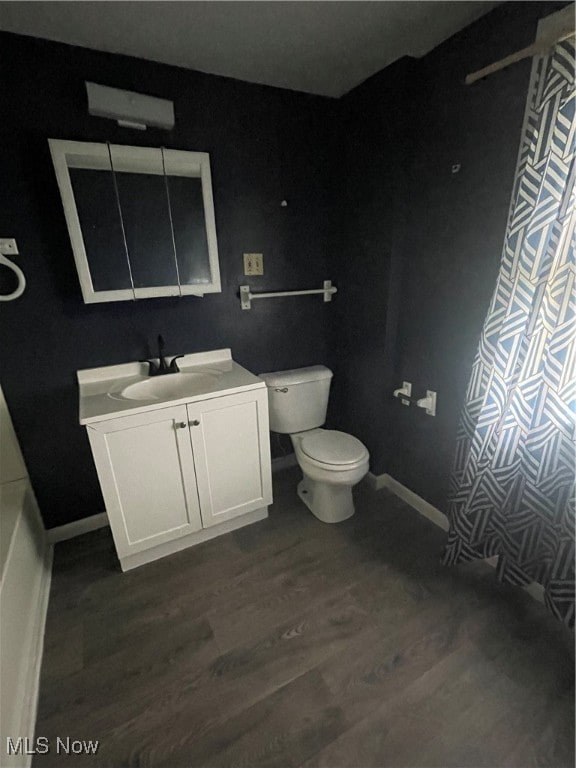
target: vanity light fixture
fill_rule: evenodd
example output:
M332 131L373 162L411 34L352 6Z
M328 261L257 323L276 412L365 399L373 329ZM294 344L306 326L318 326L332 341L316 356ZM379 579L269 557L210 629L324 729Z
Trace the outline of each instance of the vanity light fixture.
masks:
M88 111L92 115L116 120L119 126L143 130L149 127L171 130L175 123L173 102L171 101L142 94L109 87L86 81L86 87L88 98Z

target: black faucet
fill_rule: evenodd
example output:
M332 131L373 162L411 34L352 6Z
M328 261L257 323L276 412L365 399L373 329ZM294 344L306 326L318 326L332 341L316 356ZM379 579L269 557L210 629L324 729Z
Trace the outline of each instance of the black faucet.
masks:
M149 364L149 369L148 376L154 376L175 373L179 372L179 368L175 360L182 358L183 355L174 356L169 364L164 355L164 340L162 335L158 335L158 363L154 360L142 360L139 362L145 362Z

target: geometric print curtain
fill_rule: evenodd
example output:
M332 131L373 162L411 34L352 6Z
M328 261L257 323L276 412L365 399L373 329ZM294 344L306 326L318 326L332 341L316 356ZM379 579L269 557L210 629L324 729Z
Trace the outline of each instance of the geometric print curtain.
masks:
M498 555L497 573L501 580L520 586L535 581L544 586L546 606L569 626L574 626L574 565L575 511L574 507L576 383L575 146L575 45L572 37L536 60L498 280L479 343L459 428L448 513L450 524L444 558L446 564Z

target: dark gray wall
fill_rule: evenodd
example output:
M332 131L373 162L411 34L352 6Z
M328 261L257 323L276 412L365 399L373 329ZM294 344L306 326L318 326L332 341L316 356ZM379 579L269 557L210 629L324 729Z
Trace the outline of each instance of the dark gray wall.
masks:
M387 472L439 508L445 507L459 415L485 314L496 282L519 144L531 63L525 60L472 86L464 85L464 76L529 44L534 38L538 20L564 3L505 3L412 65L408 82L390 68L341 100L340 109L349 108L351 120L344 126L340 141L347 161L342 171L358 201L343 218L342 248L337 248L339 280L348 275L353 282L336 318L335 338L343 339L336 364L341 370L340 395L331 416L366 442L372 454L372 472ZM411 381L416 397L431 389L438 392L437 416L433 419L414 406L406 408L390 396L403 380ZM462 166L457 175L451 172L453 163Z
M1 305L0 335L1 381L46 525L51 527L104 510L85 430L78 425L76 370L138 359L150 352L148 344L163 332L169 353L192 352L230 346L236 360L256 372L327 362L326 327L335 305L324 305L317 297L260 302L249 312L242 311L236 293L244 281L261 290L309 287L331 277L325 264L327 221L325 191L331 100L248 84L133 59L7 34L0 34L0 144L0 233L17 238L20 254L18 261L27 275L27 290L19 300ZM47 143L48 137L173 147L210 152L223 293L202 298L162 299L89 305L83 303ZM113 122L87 115L84 80L157 95L175 101L176 125L171 133L151 130L144 133L118 128ZM248 280L242 274L242 252L264 252L265 276Z
M348 430L368 444L374 473L388 472L441 509L445 504L458 418L481 327L497 277L531 63L522 62L469 88L462 83L466 74L532 42L538 19L565 3L506 3L420 60L400 60L337 102L154 64L6 34L0 35L1 88L0 233L17 237L29 286L22 299L2 306L0 328L1 380L46 523L50 527L103 510L103 505L86 437L77 423L76 369L138 359L159 331L165 335L171 354L231 346L236 359L256 372L326 362L335 370L328 425ZM166 299L88 306L83 304L46 141L48 137L157 145L210 152L223 283L223 294L197 299ZM83 86L85 79L174 99L178 121L173 132L137 134L87 114ZM259 302L251 312L242 312L235 293L242 282L242 251L264 251L266 276L249 280L258 290L310 286L330 277L341 289L335 301L326 306L315 297ZM434 419L393 399L390 392L405 379L412 380L417 396L429 388L438 391L438 415ZM450 173L454 163L462 165L459 174Z
M371 453L371 470L378 474L386 470L387 442L392 436L388 428L389 393L395 382L396 342L396 326L401 287L399 250L402 245L407 199L407 165L411 152L410 109L416 63L413 59L403 59L382 71L339 101L336 121L339 140L335 146L331 188L334 192L332 204L334 215L331 248L340 289L333 319L330 353L334 376L329 413L332 425L361 437Z

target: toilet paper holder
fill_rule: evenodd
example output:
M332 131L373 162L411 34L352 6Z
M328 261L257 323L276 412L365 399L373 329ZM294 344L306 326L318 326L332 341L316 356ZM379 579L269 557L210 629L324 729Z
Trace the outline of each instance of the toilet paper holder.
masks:
M417 407L425 409L426 415L436 416L436 402L437 394L435 391L427 390L425 397L421 398L412 397L412 383L404 381L401 388L394 390L393 395L401 401L403 405L408 406L414 403Z

